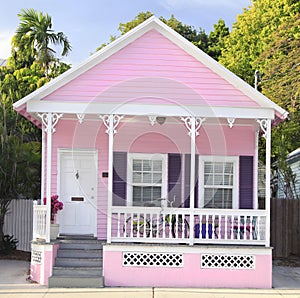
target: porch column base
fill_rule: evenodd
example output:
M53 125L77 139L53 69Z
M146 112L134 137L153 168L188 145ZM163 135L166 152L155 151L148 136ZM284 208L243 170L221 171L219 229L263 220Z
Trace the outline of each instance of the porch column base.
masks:
M48 279L52 274L52 270L57 253L59 245L58 243L43 243L33 242L32 245L31 254L30 275L30 279L42 285L48 285Z

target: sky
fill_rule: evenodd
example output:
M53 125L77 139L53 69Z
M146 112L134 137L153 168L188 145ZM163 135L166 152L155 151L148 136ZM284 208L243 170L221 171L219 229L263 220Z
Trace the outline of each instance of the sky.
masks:
M0 14L0 58L7 58L10 54L10 41L19 23L18 13L24 8L33 8L38 11L49 14L52 18L53 29L56 32L62 31L68 38L72 46L72 51L63 61L75 65L85 60L102 44L109 41L111 35L119 36L118 27L120 23L125 23L132 20L141 12L150 11L158 17L162 16L168 20L173 13L178 20L187 25L191 25L196 29L203 28L207 34L213 30L213 24L216 24L221 17L230 29L237 16L243 12L243 8L247 8L251 4L251 0L84 0L10 0L6 1L2 0Z

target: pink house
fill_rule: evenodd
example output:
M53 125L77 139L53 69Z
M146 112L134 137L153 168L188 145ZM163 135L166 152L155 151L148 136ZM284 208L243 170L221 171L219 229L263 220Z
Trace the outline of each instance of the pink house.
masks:
M34 237L32 245L31 277L39 283L51 286L83 286L80 282L85 280L87 286L190 287L270 288L272 284L272 249L270 245L270 165L271 127L286 118L287 112L255 90L156 18L152 17L137 27L93 55L87 60L16 103L14 109L41 128L43 136L42 185L41 193L48 198L47 205L34 205ZM259 136L266 139L266 210L258 209L257 185ZM56 219L59 224L59 239L51 239L50 196L57 193L65 206Z

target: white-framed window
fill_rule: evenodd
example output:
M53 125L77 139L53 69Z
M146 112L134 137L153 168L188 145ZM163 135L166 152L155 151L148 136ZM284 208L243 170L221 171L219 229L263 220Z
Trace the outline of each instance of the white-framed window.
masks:
M199 201L199 206L202 208L233 209L238 208L238 187L239 175L238 171L239 161L239 157L225 156L200 156L199 161L199 190L200 196Z
M130 153L128 157L127 175L128 179L127 194L127 201L129 206L157 206L161 203L158 199L167 197L167 154L152 154Z

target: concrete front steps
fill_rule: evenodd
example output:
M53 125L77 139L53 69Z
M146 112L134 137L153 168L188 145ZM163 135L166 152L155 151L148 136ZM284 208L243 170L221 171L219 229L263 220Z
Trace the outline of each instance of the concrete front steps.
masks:
M102 247L102 242L91 236L70 236L62 236L58 239L60 243L52 274L48 281L48 288L99 288L104 286L104 282L102 274L102 254L103 256Z

